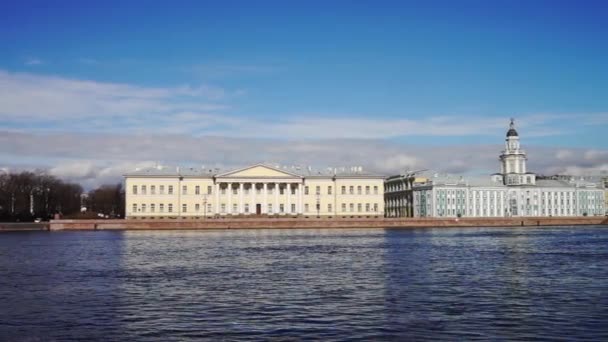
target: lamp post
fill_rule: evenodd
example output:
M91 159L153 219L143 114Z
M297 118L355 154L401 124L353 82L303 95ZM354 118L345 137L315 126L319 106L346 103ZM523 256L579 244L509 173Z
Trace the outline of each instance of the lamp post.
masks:
M321 217L320 216L320 195L318 192L316 195L316 204L317 214L317 218Z

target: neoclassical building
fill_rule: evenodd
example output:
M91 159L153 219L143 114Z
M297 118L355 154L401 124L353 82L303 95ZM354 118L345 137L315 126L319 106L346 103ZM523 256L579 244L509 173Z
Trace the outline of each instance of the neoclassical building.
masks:
M331 168L321 171L297 167L280 167L262 164L258 164L244 168L222 172L216 169L198 168L177 168L159 167L137 170L125 175L126 199L126 218L193 218L235 216L258 216L347 217L355 216L372 217L384 217L384 176L364 172L361 167L341 168Z
M539 177L526 169L527 155L521 147L518 133L512 119L506 135L505 148L499 156L501 172L481 178L458 176L435 173L429 171L399 175L388 177L385 183L385 203L386 217L498 217L521 216L581 216L604 215L606 210L604 196L604 188L602 183L575 177L559 179Z

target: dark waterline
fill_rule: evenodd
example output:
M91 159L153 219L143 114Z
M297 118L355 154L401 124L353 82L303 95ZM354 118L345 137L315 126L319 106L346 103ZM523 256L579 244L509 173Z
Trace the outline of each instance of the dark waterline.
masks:
M157 340L163 341L197 339L253 340L282 339L339 340L487 340L608 340L608 227L491 228L384 230L251 230L229 231L25 232L0 234L0 340L44 341L49 340Z

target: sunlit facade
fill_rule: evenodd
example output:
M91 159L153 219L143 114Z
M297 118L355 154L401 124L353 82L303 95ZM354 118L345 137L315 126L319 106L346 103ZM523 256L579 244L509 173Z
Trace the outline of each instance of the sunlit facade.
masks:
M297 167L283 167L258 164L245 168L223 172L216 169L196 168L176 168L158 167L135 171L125 175L126 199L126 218L193 218L233 216L237 217L254 216L335 217L384 217L383 176L364 172L361 167L339 168L332 168L321 171Z

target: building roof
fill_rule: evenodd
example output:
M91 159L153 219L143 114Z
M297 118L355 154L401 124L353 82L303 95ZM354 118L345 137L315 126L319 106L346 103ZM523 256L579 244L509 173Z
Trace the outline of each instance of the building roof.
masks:
M510 123L510 127L508 131L506 135L507 137L516 136L517 138L518 134L514 127L514 119L512 118Z
M384 178L385 176L363 170L362 166L346 167L330 167L323 169L313 169L312 167L292 166L283 166L276 164L260 163L252 166L264 166L276 170L283 171L287 173L304 177L363 177ZM140 169L137 169L124 175L126 177L139 177L143 176L160 177L213 177L224 174L243 169L244 168L235 168L225 169L213 168L179 167L157 166Z

